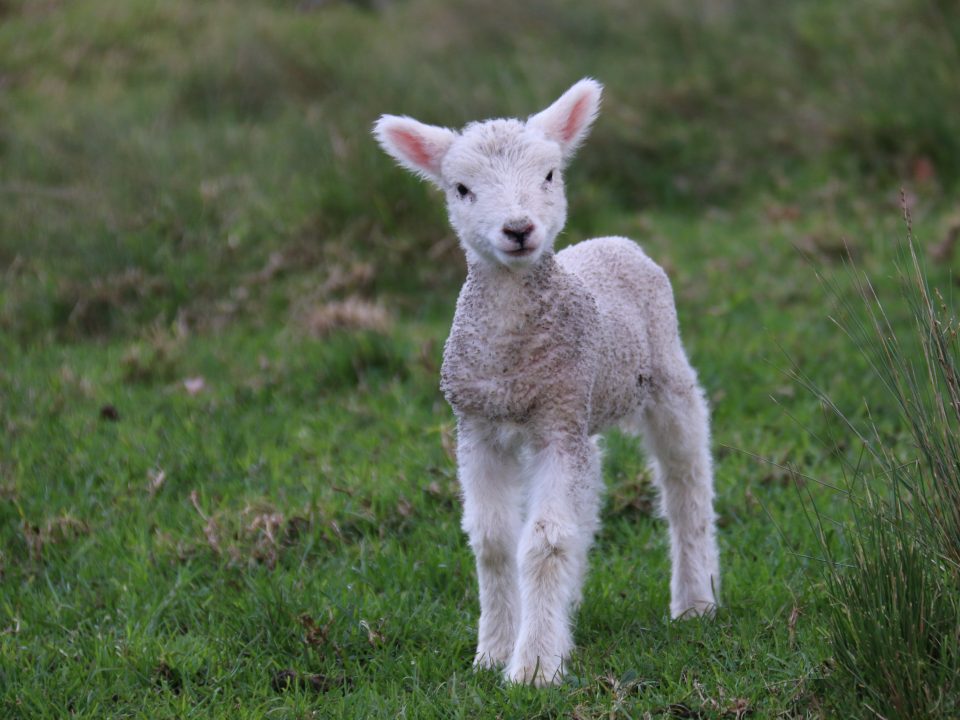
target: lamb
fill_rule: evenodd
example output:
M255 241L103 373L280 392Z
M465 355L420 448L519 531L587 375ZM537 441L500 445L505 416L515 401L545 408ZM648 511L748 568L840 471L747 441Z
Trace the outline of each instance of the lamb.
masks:
M671 285L664 271L629 238L609 237L586 240L555 254L552 247L567 218L562 172L587 134L599 110L602 85L588 77L574 85L549 107L525 120L499 119L470 123L460 132L386 114L375 123L374 134L384 149L401 165L437 185L445 194L450 220L466 255L468 270L444 353L440 386L457 419L457 461L463 501L463 526L476 559L480 612L475 667L504 667L507 680L541 686L559 682L573 647L570 613L580 604L588 550L599 524L602 482L598 433L614 425L643 435L669 527L672 568L670 614L674 618L711 614L718 603L719 579L707 402L681 343Z

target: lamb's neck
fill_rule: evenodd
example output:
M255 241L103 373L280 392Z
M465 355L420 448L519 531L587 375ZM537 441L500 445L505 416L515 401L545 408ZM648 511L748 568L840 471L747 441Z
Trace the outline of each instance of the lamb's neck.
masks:
M533 321L548 308L558 274L562 272L551 250L543 254L533 266L519 271L480 261L468 264L467 294L472 297L466 306L479 313L473 320L486 327L488 332L511 334L523 331L524 326Z
M468 281L482 287L492 293L511 292L520 288L529 288L545 286L559 269L553 251L545 251L533 266L518 270L512 270L504 266L487 261L477 259L468 262Z

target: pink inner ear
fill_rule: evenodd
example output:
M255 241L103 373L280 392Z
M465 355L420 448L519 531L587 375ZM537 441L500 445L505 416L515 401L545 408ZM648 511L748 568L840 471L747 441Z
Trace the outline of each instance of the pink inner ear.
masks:
M573 140L581 128L587 112L589 97L584 94L575 104L567 118L566 122L562 130L561 135L564 143L568 143Z
M390 134L393 141L404 153L412 161L417 165L426 169L433 170L433 157L429 152L422 138L410 131L402 130L391 130Z

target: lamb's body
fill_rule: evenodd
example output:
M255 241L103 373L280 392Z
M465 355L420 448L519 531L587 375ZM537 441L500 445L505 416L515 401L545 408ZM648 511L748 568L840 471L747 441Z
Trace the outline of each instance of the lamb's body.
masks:
M635 243L624 238L598 238L577 244L544 261L508 294L496 277L510 270L471 271L462 290L444 356L441 388L456 412L500 423L547 425L569 423L571 427L586 423L585 432L593 435L620 421L633 419L647 397L654 372L652 349L676 343L677 333L671 288L665 274Z
M441 386L458 420L457 467L464 498L463 524L477 559L481 611L475 662L478 666L506 665L508 679L543 684L558 681L572 648L569 611L580 599L587 552L597 528L602 482L596 434L613 425L643 433L670 526L672 562L671 613L674 617L707 613L715 606L719 574L712 505L713 490L707 405L680 340L671 287L665 273L629 239L612 237L582 242L554 255L551 244L564 223L566 207L559 170L585 135L599 103L599 84L582 80L548 109L526 121L498 120L468 125L462 134L387 115L376 126L381 142L400 162L446 189L451 220L467 253L468 272L445 349Z

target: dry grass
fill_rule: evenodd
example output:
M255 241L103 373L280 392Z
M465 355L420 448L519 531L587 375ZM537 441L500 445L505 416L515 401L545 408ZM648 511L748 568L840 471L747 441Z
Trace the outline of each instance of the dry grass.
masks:
M392 326L392 320L385 307L379 303L366 300L356 297L349 297L340 301L334 301L317 306L308 311L303 321L309 333L315 337L324 337L337 330L354 331L369 331L386 334Z

